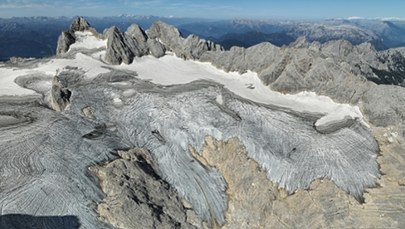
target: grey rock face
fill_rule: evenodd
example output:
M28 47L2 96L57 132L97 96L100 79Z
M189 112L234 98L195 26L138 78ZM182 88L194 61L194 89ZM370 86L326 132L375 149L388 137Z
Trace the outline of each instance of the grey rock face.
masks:
M405 120L405 88L397 86L379 85L370 88L364 95L362 98L363 104L363 109L369 119L371 123L377 123L381 126L386 126L391 125L400 126L401 121Z
M174 52L177 56L186 59L198 59L204 53L208 51L220 51L224 49L221 46L212 42L201 39L194 35L191 35L185 39L181 35L177 28L159 21L153 24L150 29L146 32L140 27L135 24L128 28L126 32L122 33L115 29L111 32L112 28L106 31L104 36L108 39L107 48L106 61L112 64L120 64L122 63L131 64L135 56L139 57L150 54L158 58L164 56L166 51Z
M221 46L212 42L201 39L195 35L191 35L185 39L181 35L177 28L159 21L153 24L147 33L138 25L134 24L129 27L125 33L121 32L116 26L105 30L102 37L108 40L107 43L105 61L111 64L117 65L123 63L128 64L132 63L135 57L139 57L150 54L158 58L164 56L167 51L172 51L178 56L185 59L199 59L206 51L220 51L225 50ZM80 31L92 31L95 35L100 36L90 25L84 18L80 17L73 21L68 31L62 33L58 40L57 55L65 54L69 49L70 45L76 41L75 32Z
M95 30L91 28L89 23L82 17L77 17L72 23L69 29L69 30L62 32L58 39L56 54L59 55L65 54L69 49L70 45L71 45L76 42L75 32L80 31L85 31L90 30L94 32L95 32Z
M91 26L90 25L87 21L87 20L82 17L77 17L72 23L70 26L69 31L71 33L73 33L77 31L83 31L90 30Z
M187 221L186 210L176 192L170 185L161 178L155 165L148 151L144 149L134 149L127 151L117 151L121 158L113 161L103 166L96 166L89 168L101 180L101 187L107 196L103 199L103 203L98 206L98 212L103 219L114 226L125 229L140 228L194 228Z
M70 45L72 45L75 41L75 37L70 34L72 33L66 32L62 32L58 39L57 48L56 52L58 55L63 54L65 54L69 49Z
M165 55L166 49L161 43L154 39L148 39L147 42L148 46L150 50L150 52L154 57L159 58Z
M194 35L191 35L184 39L181 34L176 27L166 24L160 21L156 21L147 31L148 37L151 39L156 39L160 42L165 46L167 50L174 52L177 56L186 59L199 59L202 54L207 51L220 51L224 50L223 47L210 41L207 41L198 37Z
M105 38L108 39L107 44L107 50L105 59L108 63L113 64L119 64L123 63L128 64L132 63L135 57L140 57L146 55L151 54L156 57L160 57L164 56L166 50L164 46L159 42L153 39L149 39L143 29L134 23L125 33L120 32L117 27L113 27L107 30L104 34Z
M65 109L70 103L71 92L67 87L67 86L64 81L63 81L57 76L55 76L52 83L51 100L51 105L53 109L57 111L61 111Z
M162 43L167 46L175 46L180 44L182 35L181 34L177 28L173 26L160 21L156 21L158 22L153 23L151 27L147 30L148 37L152 39L159 39L161 43Z
M125 35L128 47L131 49L135 56L139 56L138 57L149 54L149 49L148 45L147 40L148 39L144 30L134 23L133 25L129 27L125 33Z
M112 27L106 32L107 42L107 47L105 59L108 63L115 64L121 64L122 62L128 64L132 63L133 59L135 56L134 52L130 48L130 47L127 42L125 35L120 32L117 27Z
M226 71L237 71L242 73L248 70L257 72L261 80L275 90L283 92L295 93L305 90L313 91L319 94L328 96L340 102L356 104L360 101L366 101L368 108L366 114L375 125L396 125L396 117L405 122L405 118L401 112L403 106L397 96L386 98L386 100L395 99L388 103L392 113L386 113L387 117L376 119L371 117L377 114L382 115L382 111L379 100L368 99L377 87L381 87L378 91L385 89L394 93L392 87L377 86L372 82L402 85L405 78L405 57L397 50L378 52L369 44L363 44L355 46L346 41L341 40L328 42L323 45L317 42L308 43L304 40L299 40L290 47L279 48L267 43L263 43L246 49L235 47L228 51L218 52L204 52L199 60L210 62L214 65ZM394 90L402 96L404 88L398 88Z

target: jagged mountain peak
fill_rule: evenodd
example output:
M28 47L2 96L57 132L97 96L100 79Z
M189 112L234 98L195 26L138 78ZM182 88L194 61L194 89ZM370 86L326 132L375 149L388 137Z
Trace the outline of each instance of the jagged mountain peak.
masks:
M137 24L133 24L127 29L126 34L128 34L130 36L135 37L144 41L148 40L147 39L147 36L145 31Z
M71 23L69 31L73 33L77 31L83 31L90 30L91 26L87 20L83 17L80 16L73 20L73 22Z
M182 35L178 29L174 26L170 25L159 20L155 22L154 22L151 27L147 30L147 33L150 38L167 37L182 37Z
M218 51L223 50L223 47L210 41L202 39L195 35L190 35L185 39L176 27L160 21L155 21L147 31L137 24L132 24L125 32L121 32L118 27L114 26L105 30L102 36L97 33L83 17L78 17L73 22L69 30L62 33L59 38L58 43L57 54L61 55L68 52L70 45L76 42L75 32L90 31L95 35L103 38L107 40L105 59L109 64L119 64L123 63L128 64L132 63L135 57L139 57L150 54L156 57L162 57L166 51L170 51L176 54L176 56L186 59L198 59L205 51Z

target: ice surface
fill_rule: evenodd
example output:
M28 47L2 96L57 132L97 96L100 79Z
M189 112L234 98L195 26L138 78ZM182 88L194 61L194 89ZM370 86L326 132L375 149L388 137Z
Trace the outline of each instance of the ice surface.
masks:
M308 188L313 179L328 177L340 187L360 200L365 188L375 185L379 173L376 159L378 146L366 127L360 121L362 117L357 107L334 103L330 98L306 92L295 95L287 95L272 91L261 83L256 74L251 72L241 75L237 73L225 73L209 64L183 60L170 55L159 59L151 57L138 58L132 65L108 66L95 56L78 53L70 59L51 59L23 69L0 68L6 86L16 87L15 80L24 86L33 85L32 89L45 96L51 85L46 79L61 71L72 93L71 104L68 109L59 113L46 108L39 103L0 102L0 118L4 118L4 127L0 127L0 166L2 177L0 199L3 213L22 213L40 215L77 215L85 228L101 228L106 226L98 223L93 203L100 201L101 193L94 181L86 171L87 166L109 159L110 153L118 149L141 147L150 150L160 170L161 175L185 198L190 202L197 213L206 221L215 220L221 225L224 221L224 212L227 208L226 183L217 169L201 165L189 153L189 144L201 151L205 136L209 135L223 141L236 136L245 146L250 157L259 163L268 174L268 178L291 192L299 188ZM324 125L348 116L357 117L351 124L329 133L319 133L313 126L318 118L318 125ZM85 107L92 107L92 118L87 118L82 112ZM1 95L9 95L17 92L6 90ZM98 134L92 138L87 137L96 130ZM24 117L23 121L9 117Z
M315 113L322 114L324 117L317 121L316 125L320 125L341 120L348 116L354 119L356 118L364 123L362 114L357 106L336 103L328 97L316 95L316 93L310 92L302 92L294 95L281 93L273 91L262 83L256 73L249 71L242 75L236 72L227 73L214 67L209 63L203 63L195 61L186 61L171 55L167 55L159 59L149 56L137 58L133 64L129 65L122 64L118 69L128 69L136 71L139 75L139 78L146 79L158 84L168 85L188 83L200 79L211 80L221 84L236 94L250 100L261 103L275 105L299 112L308 113Z

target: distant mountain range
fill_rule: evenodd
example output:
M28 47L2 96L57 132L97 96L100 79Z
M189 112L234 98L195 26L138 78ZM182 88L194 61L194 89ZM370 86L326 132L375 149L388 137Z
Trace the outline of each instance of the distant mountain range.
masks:
M145 28L149 27L155 21L159 20L176 26L184 36L195 34L205 39L212 40L228 49L233 46L249 47L262 42L269 42L277 46L289 45L301 37L305 37L307 41L317 41L324 43L333 40L345 39L355 45L366 42L370 43L378 50L382 50L395 47L405 46L405 21L395 20L388 21L377 19L336 19L316 21L305 21L271 20L263 21L243 19L225 20L220 21L194 18L161 17L151 16L140 16L122 15L114 17L88 17L90 24L100 32L114 25L123 30L135 23ZM24 57L44 57L54 55L56 48L56 41L62 30L70 24L73 18L67 17L52 18L46 17L25 17L21 18L0 19L0 60L5 60L13 56Z

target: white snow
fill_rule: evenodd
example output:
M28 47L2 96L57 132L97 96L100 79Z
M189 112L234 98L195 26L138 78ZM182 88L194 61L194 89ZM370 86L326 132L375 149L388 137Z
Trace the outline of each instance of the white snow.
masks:
M340 104L325 96L320 96L313 92L303 92L296 94L284 94L273 91L261 82L256 73L249 71L242 75L236 72L232 72L228 73L218 69L211 64L181 59L171 55L167 55L158 59L151 56L145 56L141 58L136 58L133 64L129 65L122 64L118 66L108 66L118 69L123 69L135 71L140 79L150 80L155 83L165 85L182 84L201 79L211 80L222 84L231 91L245 98L259 103L270 104L300 112L321 114L324 116L316 122L317 126L345 119L347 116L360 119L365 124L363 117L358 107L347 104ZM32 73L41 73L49 75L55 75L57 71L61 71L64 67L68 66L77 67L85 71L85 75L90 79L101 73L109 72L106 66L101 60L106 51L93 54L89 56L79 53L72 59L52 59L47 62L40 64L35 68L31 69L18 70L4 67L0 69L0 95L21 95L32 94L35 92L20 87L14 83L16 77ZM223 98L217 98L217 103L222 103ZM119 105L121 102L117 100L113 102ZM131 94L134 92L129 90L126 94ZM94 38L84 38L85 40Z
M57 70L61 71L65 66L77 67L82 70L86 72L86 77L92 78L96 76L101 73L109 72L109 70L103 67L105 64L89 56L85 55L81 53L77 53L74 59L53 59L47 62L41 64L36 68L32 70L35 71L42 72L49 75L55 75Z
M31 95L35 94L35 92L31 90L23 88L17 85L14 81L17 77L25 74L21 74L21 73L22 72L12 68L1 68L0 71L0 96L5 95L13 95L11 96L18 95L22 96L27 95Z
M104 63L84 54L78 53L74 59L51 59L48 61L41 63L39 63L37 67L29 69L9 68L4 67L0 68L0 96L4 95L8 96L23 95L31 95L36 93L32 90L26 89L19 86L14 82L17 77L30 74L41 74L53 76L58 72L56 71L62 71L64 67L69 66L73 67L77 67L85 71L85 75L90 79L96 76L101 73L105 73L111 71L101 66L106 66ZM43 86L51 88L51 82L45 82Z
M82 31L77 31L76 33L75 31L76 41L76 42L70 46L70 49L95 49L102 48L107 46L107 40L100 39L94 36L94 35L92 32L88 31L80 32Z
M365 124L361 111L357 106L352 106L348 104L340 104L335 102L330 98L326 96L320 96L313 92L303 92L296 94L283 94L272 90L261 82L256 73L249 71L242 75L236 72L232 72L228 73L216 68L212 64L180 59L174 56L167 55L158 59L151 56L147 56L140 58L136 58L133 64L129 65L123 64L115 68L122 69L129 69L137 72L140 79L150 80L155 83L164 85L181 84L188 83L195 80L201 79L212 80L221 84L233 92L245 98L256 102L275 105L300 112L321 114L325 115L316 122L317 126L345 119L348 116L353 118L357 118Z

